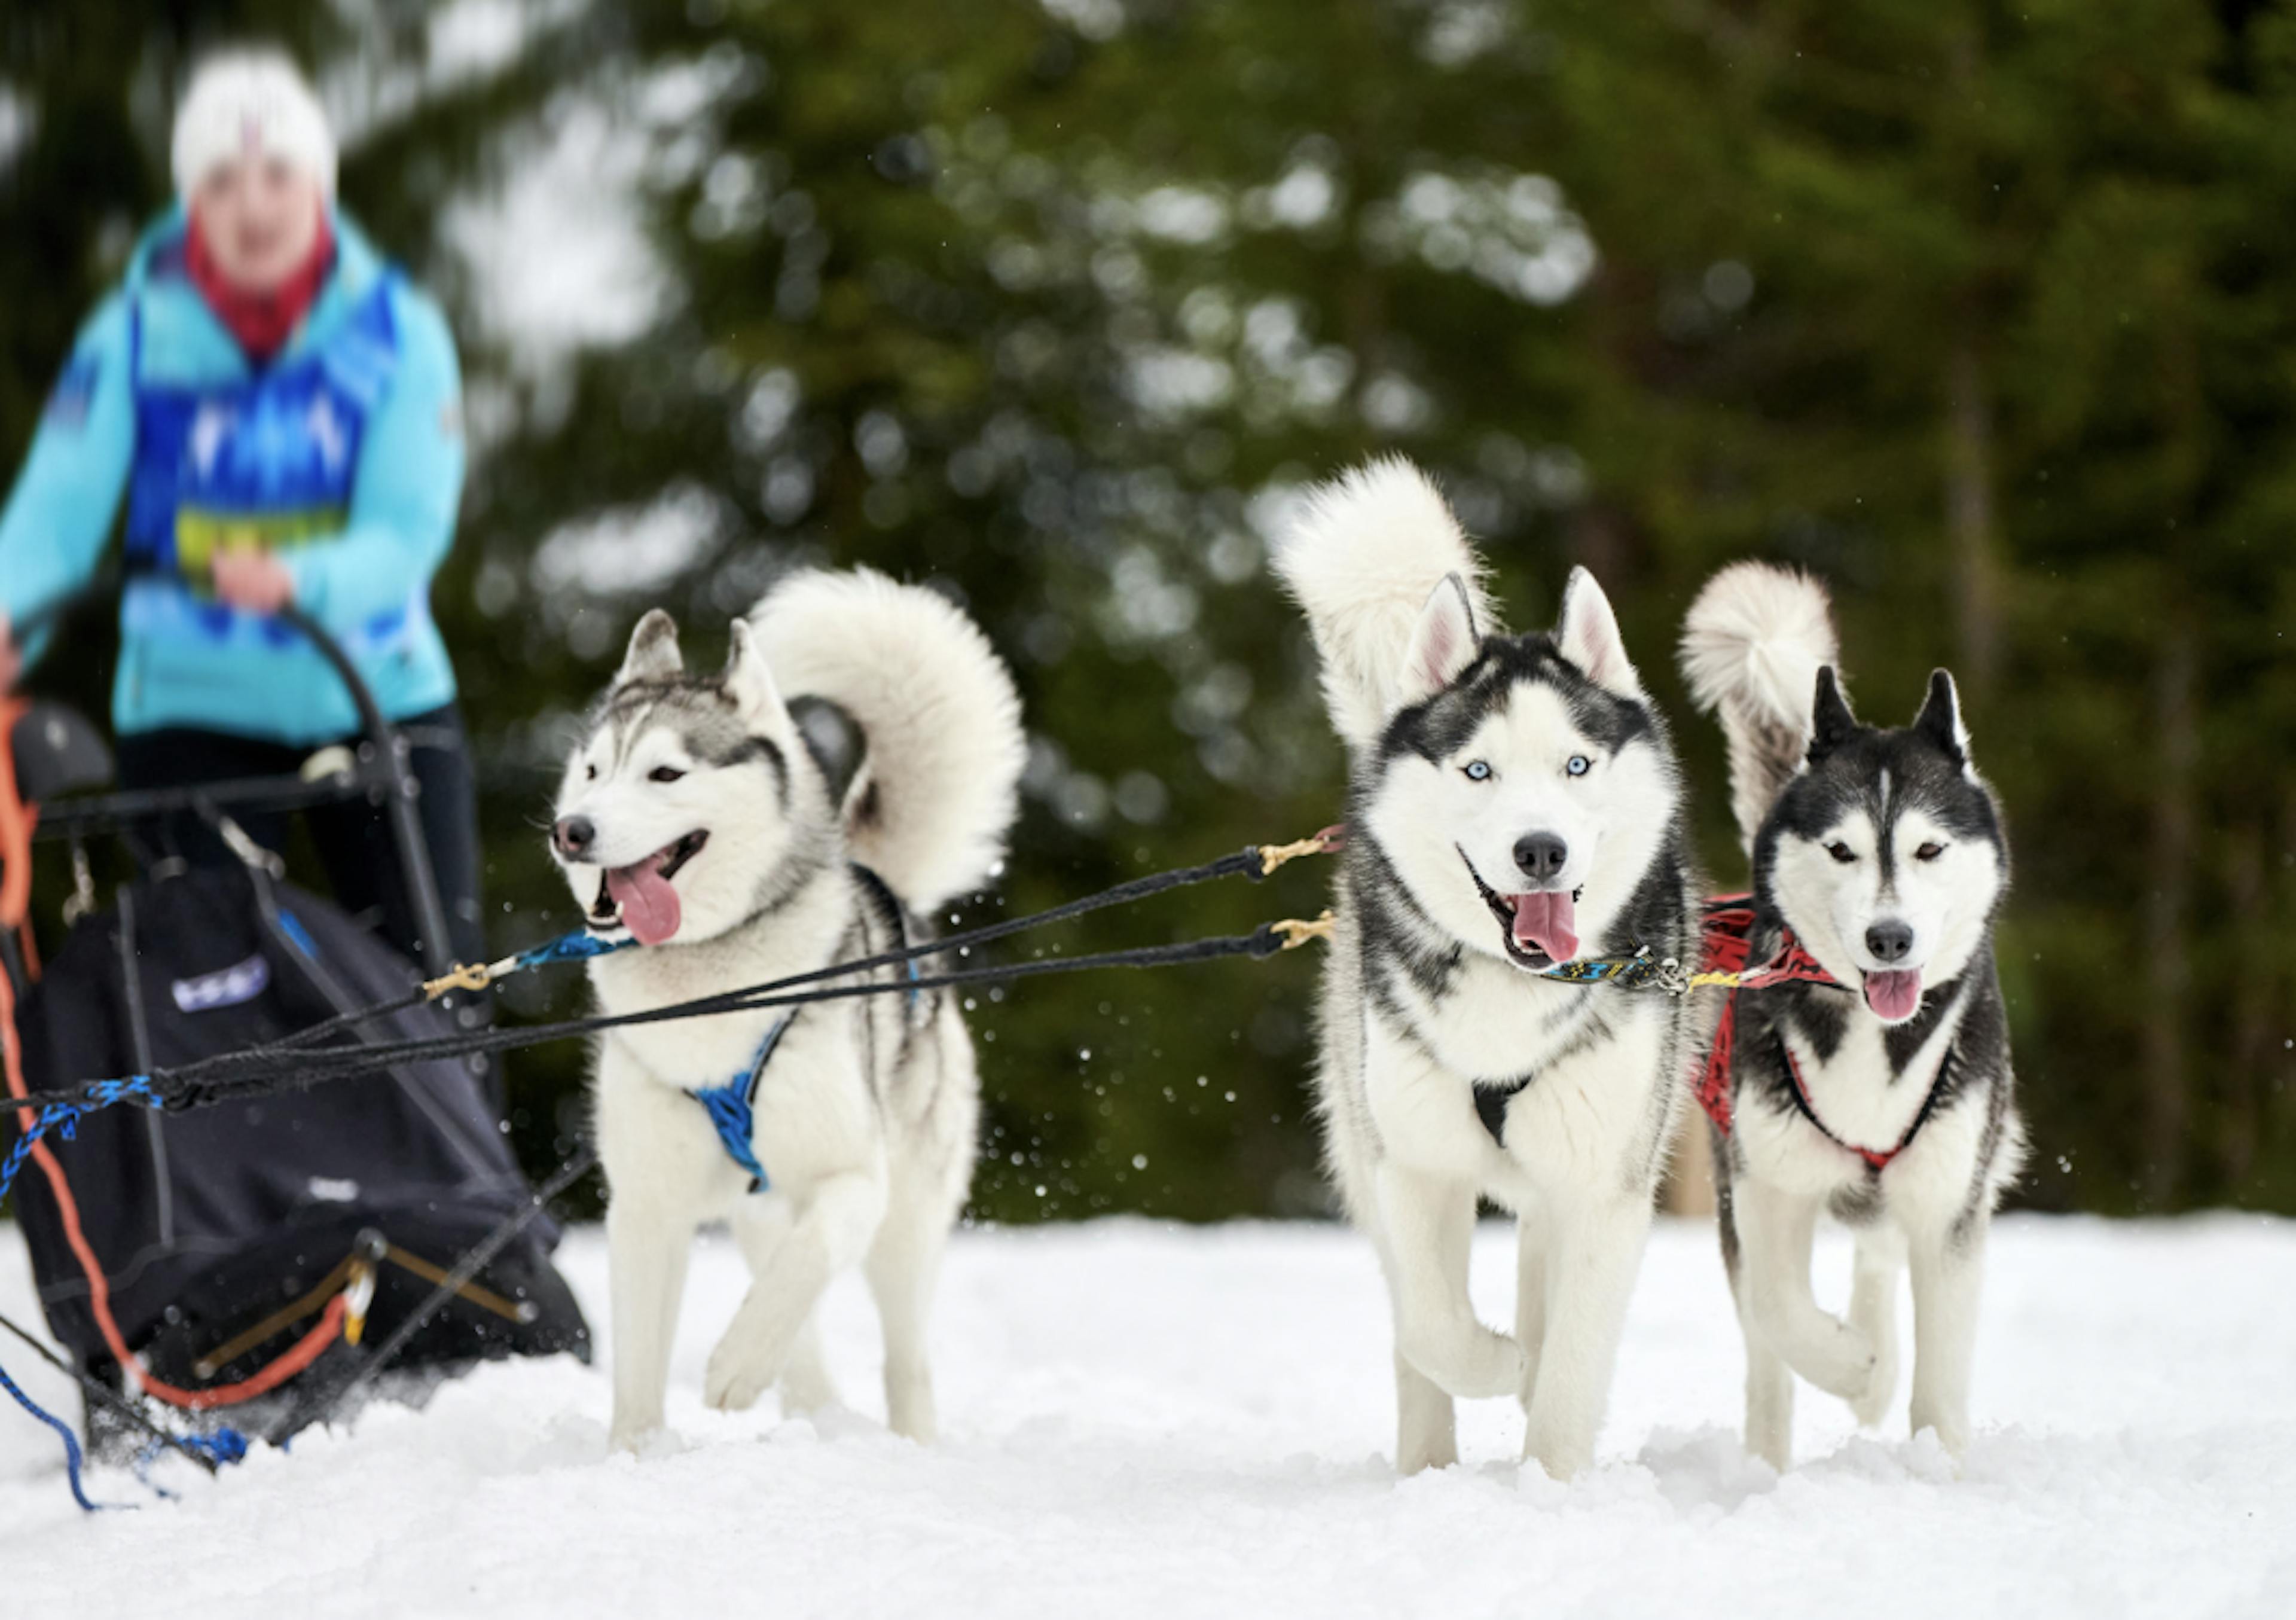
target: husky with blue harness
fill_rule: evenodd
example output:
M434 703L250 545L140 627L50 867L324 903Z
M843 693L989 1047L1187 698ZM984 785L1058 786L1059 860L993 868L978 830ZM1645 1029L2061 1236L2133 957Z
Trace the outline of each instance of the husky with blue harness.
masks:
M603 1010L627 1014L898 950L923 936L933 911L992 876L1013 813L1026 746L1010 675L972 622L939 596L865 571L796 576L733 627L733 654L719 676L688 676L670 618L657 609L636 626L623 665L570 754L556 805L552 849L596 933L637 942L590 963ZM929 1441L937 1426L924 1332L939 1263L974 1164L979 1090L972 1044L955 999L923 990L612 1030L596 1054L596 1134L610 1190L614 1445L635 1450L662 1426L670 1348L691 1240L701 1223L727 1220L754 1275L750 1290L708 1363L704 1396L713 1408L741 1410L778 1382L786 1411L809 1412L836 1400L812 1321L824 1287L842 1269L862 1265L883 1320L888 1421L897 1434Z

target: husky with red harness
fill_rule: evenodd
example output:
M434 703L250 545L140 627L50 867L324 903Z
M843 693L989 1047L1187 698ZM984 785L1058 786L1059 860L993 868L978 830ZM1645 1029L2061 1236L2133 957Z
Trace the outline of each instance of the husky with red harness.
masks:
M1973 766L1951 675L1937 670L1913 725L1888 731L1859 724L1841 694L1829 604L1822 587L1800 573L1746 563L1718 573L1691 607L1683 643L1683 668L1700 706L1718 712L1728 739L1734 810L1752 859L1752 895L1710 909L1705 969L1744 971L1724 1014L1698 1094L1712 1122L1723 1248L1747 1342L1747 1446L1781 1468L1791 1456L1793 1373L1848 1401L1862 1423L1881 1421L1896 1386L1898 1274L1909 1260L1916 1323L1911 1421L1959 1456L1968 1443L1970 1374L1988 1217L2023 1155L1991 931L2010 877L1999 808ZM1814 1228L1826 1212L1855 1229L1857 1262L1847 1321L1819 1308L1809 1279Z

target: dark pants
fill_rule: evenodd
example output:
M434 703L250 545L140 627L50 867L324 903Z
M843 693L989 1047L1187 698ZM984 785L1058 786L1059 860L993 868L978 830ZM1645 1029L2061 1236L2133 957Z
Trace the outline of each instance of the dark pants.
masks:
M398 723L411 745L411 769L420 785L419 814L448 923L450 952L461 963L485 961L473 776L458 711L451 704ZM420 964L418 918L384 810L362 800L300 811L340 907ZM184 786L242 777L294 776L316 748L299 748L195 728L167 728L119 737L117 756L121 785L128 791ZM220 837L194 813L169 817L158 830L159 855L177 855L201 866L235 860ZM290 812L229 812L253 841L275 851L285 851ZM343 744L356 750L361 739L349 737Z

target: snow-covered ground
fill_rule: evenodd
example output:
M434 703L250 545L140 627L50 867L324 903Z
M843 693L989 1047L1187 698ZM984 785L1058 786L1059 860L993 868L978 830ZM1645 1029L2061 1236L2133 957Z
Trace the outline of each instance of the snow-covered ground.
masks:
M1742 1455L1734 1439L1740 1353L1709 1229L1662 1225L1637 1291L1601 1465L1567 1487L1515 1466L1520 1418L1500 1402L1464 1408L1462 1468L1400 1482L1387 1468L1390 1407L1382 1289L1361 1240L1321 1226L1182 1229L1133 1221L964 1235L954 1250L939 1319L944 1443L926 1451L890 1437L869 1415L784 1423L772 1408L721 1417L699 1403L702 1361L742 1287L738 1260L722 1240L698 1254L670 1397L679 1441L643 1460L606 1455L603 1377L567 1361L491 1368L440 1391L426 1410L372 1410L351 1434L313 1435L144 1509L84 1517L68 1502L53 1438L12 1410L0 1416L0 1616L2284 1616L2296 1612L2296 1224L2223 1217L2152 1225L2013 1219L1996 1240L1977 1388L1980 1435L1959 1476L1933 1446L1899 1433L1859 1436L1838 1403L1804 1393L1798 1467L1783 1479ZM849 1281L831 1299L830 1347L857 1414L878 1413L875 1337L865 1295ZM1504 1320L1512 1274L1505 1235L1486 1228L1475 1255L1484 1315ZM594 1321L604 1320L603 1245L579 1231L564 1257ZM32 1313L20 1245L0 1232L0 1310ZM0 1364L70 1410L56 1377L1 1346ZM1821 1282L1846 1282L1846 1247L1821 1240ZM102 1498L149 1501L131 1476L97 1475Z

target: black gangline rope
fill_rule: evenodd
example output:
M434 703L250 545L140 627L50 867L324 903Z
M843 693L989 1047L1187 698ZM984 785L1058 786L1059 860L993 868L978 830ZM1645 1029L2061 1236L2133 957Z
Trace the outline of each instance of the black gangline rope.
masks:
M400 1065L514 1049L621 1028L718 1015L1119 966L1161 966L1241 956L1265 958L1311 936L1316 926L1267 925L1245 934L849 984L820 985L821 982L942 954L1190 884L1233 876L1263 876L1273 868L1268 852L1256 846L1201 866L1156 874L1040 912L858 960L655 1008L403 1041L305 1047L312 1029L243 1052L222 1054L140 1077L161 1106L178 1112L237 1098L308 1089L327 1081L381 1072ZM107 1102L118 1081L93 1080L4 1101L33 1111L58 1104L86 1106ZM369 1007L312 1028L342 1027L384 1014Z
M1250 846L1213 861L1151 875L1044 910L941 936L870 957L784 977L750 989L778 991L955 951L1154 896L1171 890L1241 875L1259 882L1291 857L1269 846ZM304 1048L363 1024L412 1009L436 998L427 986L397 999L341 1014L249 1050L273 1051ZM1325 851L1337 848L1337 829L1327 829L1291 850L1313 843ZM228 1054L187 1065L175 1072L180 1077L195 1077L202 1065L241 1055Z

